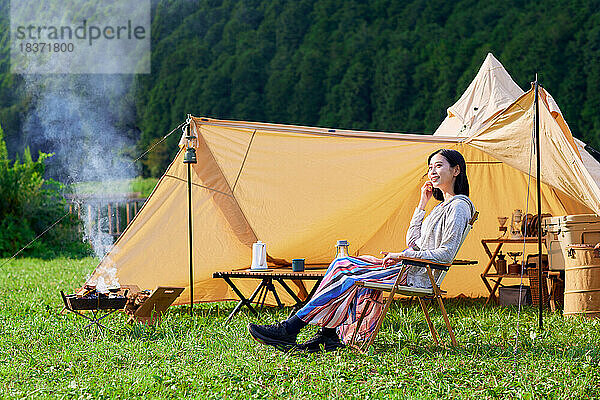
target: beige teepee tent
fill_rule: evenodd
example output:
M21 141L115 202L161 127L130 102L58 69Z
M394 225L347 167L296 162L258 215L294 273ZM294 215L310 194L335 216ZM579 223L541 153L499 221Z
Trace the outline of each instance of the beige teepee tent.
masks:
M336 239L348 239L353 253L378 255L381 250L403 250L406 229L419 195L419 189L426 179L426 157L438 148L454 148L466 157L472 199L480 212L479 221L461 249L458 258L479 260L479 266L454 266L443 283L450 296L462 294L469 296L488 295L479 276L487 260L480 239L498 237L497 216L509 216L515 208L525 209L529 192L530 213L535 209L535 181L527 175L535 176L535 162L530 163L534 93L529 91L497 113L491 111L481 118L480 128L467 137L429 136L342 130L191 117L190 129L198 138L198 163L192 167L192 187L194 234L194 301L217 301L237 298L222 280L212 278L212 272L246 267L250 264L252 243L259 239L267 244L267 252L274 259L289 261L302 256L309 263L327 263L333 258ZM186 172L182 148L137 216L101 263L101 267L116 267L119 282L152 289L159 285L188 286L187 197ZM540 125L542 141L542 211L557 215L600 212L600 190L584 165L571 135L553 115L548 100L540 102ZM176 302L180 304L189 302L189 289ZM251 290L252 286L241 282L242 290Z
M434 134L435 135L458 137L467 137L477 134L493 121L495 117L505 110L519 98L524 93L512 79L504 66L489 52L475 78L457 102L447 109L447 115ZM586 149L586 144L580 140L573 138L571 132L557 103L549 93L542 91L541 99L568 139L576 148L586 168L600 187L600 164Z
M524 94L523 90L513 81L509 74L499 61L489 52L475 78L471 83L457 102L447 109L447 116L433 135L468 137L477 132L487 123L510 105L519 97Z

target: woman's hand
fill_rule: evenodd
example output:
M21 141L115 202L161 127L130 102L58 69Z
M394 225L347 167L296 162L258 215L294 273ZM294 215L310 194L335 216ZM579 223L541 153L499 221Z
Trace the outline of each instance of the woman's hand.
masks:
M431 181L428 181L422 186L421 191L421 196L419 204L419 208L424 210L426 205L433 195L433 185Z
M385 256L382 262L382 266L387 267L396 264L400 261L400 253L394 253L382 251L381 254Z

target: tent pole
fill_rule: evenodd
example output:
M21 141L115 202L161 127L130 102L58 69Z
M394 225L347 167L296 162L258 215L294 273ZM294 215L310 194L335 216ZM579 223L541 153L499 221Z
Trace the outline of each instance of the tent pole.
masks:
M536 72L535 87L535 135L536 139L537 171L537 210L538 216L537 220L538 240L538 285L539 321L538 320L539 330L543 330L543 301L542 278L542 240L541 211L541 166L540 143L539 120L539 90L538 77Z
M192 196L191 173L191 164L197 164L197 159L195 149L197 145L197 138L194 134L190 132L190 123L191 117L188 113L186 124L182 129L185 135L186 151L184 157L183 163L187 165L187 180L188 202L188 225L189 247L189 260L190 306L190 318L193 318L193 300L194 302L193 286L194 282L193 277L193 247L192 232L193 228L192 219Z
M191 163L187 163L187 179L188 201L188 222L189 244L189 267L190 289L190 317L194 316L193 315L193 276L193 251L192 242L193 244L192 235L192 205L191 182Z

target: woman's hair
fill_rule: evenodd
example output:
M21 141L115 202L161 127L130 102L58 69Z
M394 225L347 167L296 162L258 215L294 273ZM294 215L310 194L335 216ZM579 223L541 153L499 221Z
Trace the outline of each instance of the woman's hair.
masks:
M459 166L459 174L456 178L454 185L454 193L469 196L469 185L466 173L466 163L464 158L458 151L449 149L440 149L431 154L428 158L428 165L434 155L441 154L449 163L451 167ZM433 188L433 197L440 202L444 200L442 192L439 188Z

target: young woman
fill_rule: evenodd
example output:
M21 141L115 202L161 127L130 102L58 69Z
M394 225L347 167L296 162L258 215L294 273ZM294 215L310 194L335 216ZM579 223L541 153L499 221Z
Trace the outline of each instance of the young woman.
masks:
M344 346L344 342L349 341L356 326L357 319L368 299L381 300L382 292L354 286L355 281L372 281L393 283L400 272L403 285L430 288L431 283L424 267L403 267L400 257L427 259L441 263L450 263L454 258L461 243L463 233L475 210L469 198L469 187L466 171L466 164L462 155L456 150L440 149L428 157L428 181L422 186L420 201L414 213L407 232L407 249L399 253L383 252L386 258L380 259L369 256L338 258L332 262L312 299L294 315L285 321L271 325L249 324L249 332L258 341L285 351L295 348L308 351L331 350ZM381 313L381 307L373 307L363 322L359 337L366 337L372 332ZM308 324L315 324L322 327L315 336L303 344L296 344L297 333ZM425 206L432 197L441 202L425 218Z

